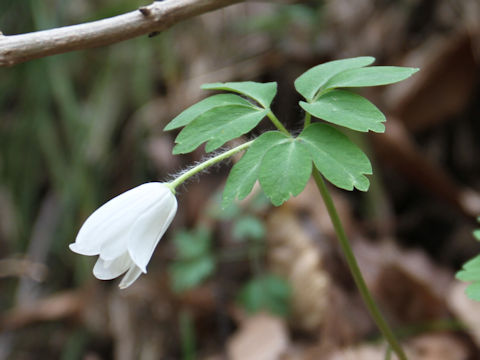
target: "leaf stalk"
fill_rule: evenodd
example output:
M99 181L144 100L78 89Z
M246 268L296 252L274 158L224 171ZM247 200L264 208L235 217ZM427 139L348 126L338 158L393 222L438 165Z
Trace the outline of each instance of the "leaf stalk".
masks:
M341 222L330 194L327 188L322 176L314 165L313 172L313 176L319 191L323 199L335 230L338 239L342 250L345 256L347 263L356 285L372 317L391 348L397 355L400 360L408 360L393 332L382 315L366 284L359 267L352 249Z
M308 127L311 123L311 114L307 112L305 114L304 125L304 129Z
M277 129L290 137L292 136L280 121L271 110L270 110L267 115L269 119L270 119Z

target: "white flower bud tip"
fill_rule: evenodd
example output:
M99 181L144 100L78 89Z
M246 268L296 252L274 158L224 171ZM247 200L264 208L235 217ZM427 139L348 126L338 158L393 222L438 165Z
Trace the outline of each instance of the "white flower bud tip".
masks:
M94 276L102 280L109 280L126 273L119 285L122 289L129 286L143 273L147 272L146 267L159 241L172 221L177 209L176 197L166 183L153 182L141 185L126 192L110 200L90 215L82 226L76 238L75 243L70 244L70 249L77 253L90 256L100 255L93 269Z

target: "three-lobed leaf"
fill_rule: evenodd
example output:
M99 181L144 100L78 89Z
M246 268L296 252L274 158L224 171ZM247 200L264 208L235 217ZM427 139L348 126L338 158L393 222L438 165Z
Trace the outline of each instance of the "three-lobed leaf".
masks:
M249 194L256 180L258 179L264 192L274 205L279 206L291 196L297 196L304 188L311 174L312 160L306 145L278 131L272 131L263 134L257 138L242 158L232 169L228 178L223 194L222 207L226 207L236 199L243 199Z
M272 203L276 206L280 205L291 197L298 195L305 187L311 174L312 166L312 162L308 148L305 144L293 138L289 138L288 140L270 148L263 158L260 166L259 181L265 194L269 197Z
M184 126L184 128L175 139L176 145L173 150L173 154L179 154L191 152L203 143L207 142L205 150L211 152L230 140L245 134L257 125L270 111L269 107L277 91L277 84L273 82L269 83L259 83L248 81L246 82L236 82L203 84L202 89L232 91L248 97L261 105L263 109L258 107L251 102L235 94L218 94L205 99L183 111L166 126L164 130L170 130Z
M297 138L289 137L278 131L267 132L257 138L239 162L232 168L223 193L222 207L226 207L236 199L243 199L249 194L257 178L263 190L272 203L277 206L281 204L292 196L298 195L304 188L311 174L312 168L312 161L325 178L337 187L348 190L357 189L363 191L367 191L369 187L369 180L365 175L372 174L372 168L367 156L341 132L326 124L315 123L307 127Z
M173 154L189 153L203 143L207 142L205 149L208 152L213 151L228 141L238 137L246 133L255 127L267 114L269 110L263 110L252 106L236 105L230 105L221 107L214 107L196 118L187 126L181 131L175 140L177 144L173 150Z
M371 57L358 57L346 59L336 60L318 65L308 70L295 80L294 85L297 91L309 102L313 100L315 96L324 86L328 81L331 78L337 74L349 69L361 68L369 65L375 61L375 58Z
M383 113L373 104L365 98L361 96L345 90L332 90L323 94L314 103L300 102L300 106L307 112L316 117L335 124L340 125L358 131L366 132L370 130L376 132L385 132L385 127L383 123L386 119Z
M204 99L197 103L191 106L182 112L169 123L164 129L166 131L175 129L187 125L193 121L198 117L208 111L214 108L225 107L235 105L252 106L248 101L237 95L231 94L217 94Z
M254 100L265 108L269 108L274 97L275 97L277 90L277 82L261 83L249 81L245 82L236 82L218 83L214 83L206 84L202 85L202 89L213 90L222 90L240 93L241 94Z
M307 147L315 165L322 175L333 184L338 187L347 190L353 190L353 188L363 191L367 191L369 187L369 181L365 175L372 174L372 168L368 157L353 143L343 134L334 128L325 124L316 123L310 125L298 136L298 140L303 142Z
M365 132L371 130L377 132L384 132L385 128L383 124L385 117L378 108L366 99L360 96L345 90L336 90L336 88L348 88L385 85L403 81L419 70L415 68L388 66L368 66L374 61L374 57L358 57L347 59L332 61L319 65L309 70L296 79L295 87L300 94L304 96L306 102L301 101L300 106L308 113L320 119L356 130Z
M258 177L259 170L264 156L270 148L282 142L288 141L288 136L278 131L270 131L264 133L257 138L240 160L233 166L227 179L222 198L222 207L225 208L236 199L241 200L245 198L251 191Z

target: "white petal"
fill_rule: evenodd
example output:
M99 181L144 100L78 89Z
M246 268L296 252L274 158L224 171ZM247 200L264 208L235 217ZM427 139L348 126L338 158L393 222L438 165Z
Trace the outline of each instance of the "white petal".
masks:
M75 243L70 245L70 249L75 252L85 255L98 255L102 250L102 258L107 258L112 259L124 252L126 246L128 230L133 224L140 214L150 207L155 199L154 194L158 193L159 186L162 190L165 185L157 182L143 184L130 190L112 199L103 205L88 217L78 233ZM113 256L108 256L108 250L104 256L102 249L104 247L110 249L115 249Z
M119 289L124 289L128 287L140 276L142 272L141 269L134 265L131 266L129 270L123 278L119 285Z
M139 217L129 232L128 245L127 243L128 251L133 262L146 274L146 267L160 239L167 229L174 217L177 209L177 203L175 195L164 184L164 189L161 194L162 196L156 203Z
M108 280L113 279L119 276L124 273L133 265L134 265L129 256L128 253L123 254L123 255L112 261L105 261L101 258L98 259L94 267L93 272L95 277L101 280Z

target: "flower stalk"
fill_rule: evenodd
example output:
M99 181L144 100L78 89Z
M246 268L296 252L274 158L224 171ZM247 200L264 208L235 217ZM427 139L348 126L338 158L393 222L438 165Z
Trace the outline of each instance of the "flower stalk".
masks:
M173 193L175 193L175 188L177 187L191 177L211 166L232 156L237 153L248 148L253 142L252 140L231 149L207 160L201 163L187 171L171 182L166 185L170 188Z

